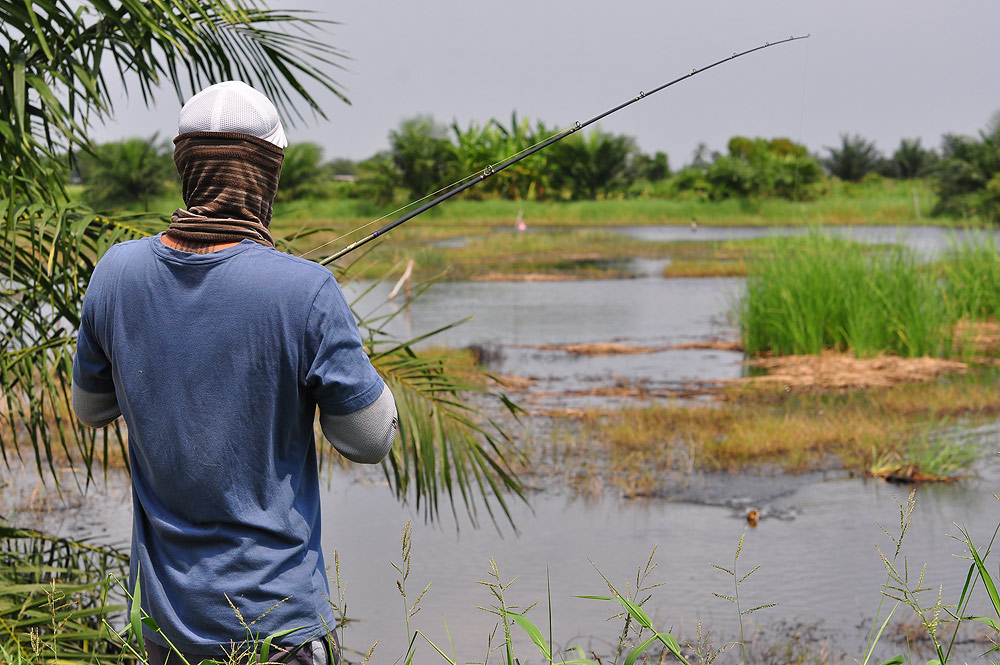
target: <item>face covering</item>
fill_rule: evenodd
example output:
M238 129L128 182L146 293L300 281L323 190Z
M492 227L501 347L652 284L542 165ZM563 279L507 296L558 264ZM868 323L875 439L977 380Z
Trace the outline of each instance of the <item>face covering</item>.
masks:
M174 161L180 176L186 209L178 209L173 214L167 232L171 237L201 242L237 242L247 238L266 246L274 247L273 238L268 230L284 154L283 149L266 140L246 134L225 132L188 132L175 137Z

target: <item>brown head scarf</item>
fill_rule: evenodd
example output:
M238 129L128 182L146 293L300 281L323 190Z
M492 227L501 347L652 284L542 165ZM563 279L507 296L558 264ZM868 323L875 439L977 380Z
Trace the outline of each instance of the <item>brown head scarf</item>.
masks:
M187 132L175 137L174 161L181 179L183 199L187 208L174 211L167 233L174 238L206 242L237 242L245 238L273 248L274 242L268 228L284 155L283 149L268 141L248 134L228 132Z

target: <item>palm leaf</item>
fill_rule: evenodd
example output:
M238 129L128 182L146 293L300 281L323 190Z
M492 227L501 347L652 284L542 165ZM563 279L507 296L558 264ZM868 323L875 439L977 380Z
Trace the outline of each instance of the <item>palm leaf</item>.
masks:
M370 342L374 349L370 354L373 365L385 379L396 399L400 426L400 440L383 464L386 477L398 498L405 499L412 493L418 509L423 506L425 515L433 519L440 515L440 498L446 496L453 514L457 513L456 504L460 503L475 524L480 500L492 520L496 519L494 505L498 506L508 520L512 523L507 497L510 493L523 500L523 488L512 465L520 456L500 423L486 416L480 405L484 398L498 403L505 413L516 418L522 411L506 397L489 389L487 375L476 369L468 378L452 369L448 357L421 357L412 347L419 339L403 343L384 339ZM362 325L374 341L382 332L363 320ZM454 327L449 324L429 336Z
M52 469L60 456L83 460L89 482L97 457L106 465L110 446L122 447L120 431L90 432L69 416L68 386L71 380L71 356L83 293L96 263L111 244L154 231L159 222L155 217L130 218L101 216L84 206L67 202L64 185L75 151L93 151L87 134L90 123L111 113L110 76L136 83L146 104L152 103L155 89L166 82L180 98L210 82L239 77L269 94L286 116L302 117L297 101L322 116L324 111L305 87L310 80L347 101L329 71L344 54L312 35L327 23L302 12L274 11L238 0L182 0L175 2L43 0L29 3L0 0L0 101L6 111L0 123L0 154L4 155L0 193L0 374L2 385L0 450L5 460L22 453L22 443L33 451L37 469Z

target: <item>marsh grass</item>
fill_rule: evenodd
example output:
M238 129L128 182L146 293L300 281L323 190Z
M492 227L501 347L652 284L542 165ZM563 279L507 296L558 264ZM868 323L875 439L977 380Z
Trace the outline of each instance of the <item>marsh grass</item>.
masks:
M976 441L961 440L951 428L925 432L920 436L912 438L899 450L884 450L874 459L868 472L870 475L898 482L945 481L957 480L968 474L969 470L983 453L983 446Z
M960 242L953 239L944 258L940 263L941 279L944 289L944 296L954 310L971 320L1000 319L1000 254L991 233L973 233Z
M767 352L779 354L815 354L825 349L850 350L862 356L886 351L907 357L943 354L951 350L948 325L950 312L942 300L935 275L922 267L910 250L897 246L884 250L871 250L856 242L812 232L797 242L772 242L771 251L750 262L746 293L737 305L740 331L745 351L752 356Z
M1000 387L995 370L983 370L972 375L945 377L931 382L861 390L787 390L780 386L746 386L726 390L724 403L713 406L693 407L688 404L662 404L616 410L588 410L563 425L581 428L579 439L590 442L608 461L599 472L607 482L631 495L658 495L667 472L716 471L737 472L755 468L776 468L796 472L839 467L863 476L889 461L925 478L944 479L964 475L983 451L979 446L955 433L965 426L995 418L1000 411ZM584 456L577 445L565 463Z
M66 662L119 663L120 650L109 642L110 634L103 621L105 616L123 611L122 606L109 601L108 588L105 582L107 574L123 574L128 557L112 548L96 546L88 543L50 536L34 531L0 525L0 662L11 664L62 661Z
M905 357L949 357L963 346L961 338L956 339L956 328L961 320L979 321L995 317L1000 310L1000 300L995 281L1000 275L1000 257L994 244L977 235L972 241L954 242L947 256L931 265L912 250L898 245L887 249L871 248L816 232L808 235L799 242L771 241L771 251L758 253L749 260L746 293L735 304L742 341L747 354L815 354L826 349L850 351L863 358L886 352Z

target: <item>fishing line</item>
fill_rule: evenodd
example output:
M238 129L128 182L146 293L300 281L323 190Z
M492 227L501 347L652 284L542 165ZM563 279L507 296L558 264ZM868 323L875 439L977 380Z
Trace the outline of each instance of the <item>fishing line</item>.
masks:
M577 121L569 128L524 150L505 160L498 165L490 164L481 171L467 176L459 181L460 185L450 185L443 188L446 192L377 230L352 243L335 253L319 261L319 265L327 265L426 211L468 189L527 157L608 116L622 109L691 77L742 56L777 45L809 38L808 34L801 36L793 36L774 42L766 42L762 45L738 52L703 67L693 69L689 73L661 85L648 92L641 91L633 98L610 109L584 122ZM342 237L367 227L399 211L394 211L349 233ZM434 192L419 200L425 200L438 192ZM413 205L419 201L405 205L401 210ZM337 240L333 240L319 247L325 246Z

